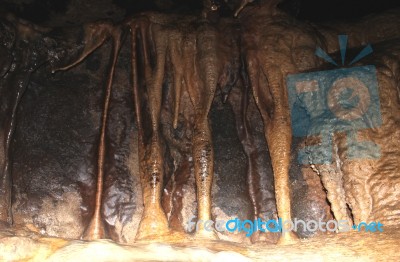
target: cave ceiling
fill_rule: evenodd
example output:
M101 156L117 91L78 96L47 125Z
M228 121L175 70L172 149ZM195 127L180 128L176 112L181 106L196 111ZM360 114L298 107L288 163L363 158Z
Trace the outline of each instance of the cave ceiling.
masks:
M0 10L11 12L24 19L41 25L54 26L75 25L100 19L111 19L117 22L133 14L146 11L157 11L171 13L184 13L191 14L202 11L202 2L199 0L86 0L82 1L76 0L62 0L58 1L46 0L2 0L0 3ZM369 0L368 1L358 0L321 1L315 0L286 0L279 6L284 10L299 18L314 21L328 21L340 19L350 20L359 18L370 13L383 11L388 9L400 7L400 3L395 0L385 0L381 1ZM226 4L224 0L216 0L221 8L220 12L224 16L231 16L238 1L230 1Z

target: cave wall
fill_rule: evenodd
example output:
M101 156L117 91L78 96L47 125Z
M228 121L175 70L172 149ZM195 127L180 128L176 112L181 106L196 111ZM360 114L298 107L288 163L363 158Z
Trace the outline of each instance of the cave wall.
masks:
M2 197L1 206L11 201L14 226L45 235L74 239L79 238L90 220L94 209L93 201L96 191L97 156L106 81L110 66L111 41L107 41L78 66L66 71L52 72L55 63L76 60L85 48L84 28L79 26L65 29L43 29L8 18L2 22L3 52L2 68L4 72L0 89L2 102L0 123L2 148L6 149L9 142L10 154L2 149L0 156L2 168L11 163L9 180L2 180L2 194L6 194L6 188L12 183L12 198ZM322 184L325 168L343 174L343 179L333 185L324 184L326 190L343 190L338 196L351 207L357 220L379 220L389 225L398 225L397 187L399 183L397 174L399 158L396 145L399 110L398 39L376 45L377 51L360 65L377 64L383 125L379 130L366 131L363 135L378 142L382 149L382 157L377 161L350 162L346 160L344 138L339 136L335 142L340 150L337 156L340 166L310 168L296 162L299 150L313 139L293 139L291 150L290 182L293 216L302 219L332 219L331 208ZM227 94L224 88L217 91L208 116L212 136L214 153L214 178L212 184L212 217L216 220L237 217L241 219L277 218L274 189L274 180L269 150L265 139L263 119L252 92L243 80L239 80L229 93L228 101L222 102ZM106 133L105 172L101 212L109 238L124 243L132 243L136 237L143 210L140 164L141 160L139 134L132 88L131 41L124 41L117 62L112 89ZM190 233L187 224L191 216L197 216L196 190L192 146L194 114L189 94L184 90L181 95L181 109L177 128L173 128L174 118L175 94L172 72L167 72L163 82L161 115L162 153L165 160L161 202L171 230ZM150 137L148 91L140 89L146 138ZM239 242L250 242L241 232L240 234L218 234L220 239ZM251 241L276 241L276 234L254 234ZM4 223L8 214L2 212L1 217ZM300 236L310 236L308 232L300 232ZM11 140L6 137L15 130ZM355 208L369 207L358 212ZM361 183L364 187L358 187L353 184Z
M77 67L68 71L52 73L48 65L40 67L29 80L15 116L17 122L11 148L12 170L12 211L14 227L45 235L76 239L80 237L92 215L96 178L96 155L98 144L105 76L109 66L110 42L96 51ZM130 243L134 241L143 208L139 173L138 136L132 96L129 41L125 41L118 61L112 95L107 136L106 171L102 212L109 232L113 240ZM222 104L222 94L216 95L210 114L210 119L216 155L215 160L215 179L213 183L213 199L212 214L215 219L227 219L235 217L246 219L254 216L253 204L248 190L248 160L237 132L240 127L240 116L244 92L240 86L234 88L228 102ZM175 230L188 231L187 222L192 215L196 216L196 197L190 134L192 125L190 121L191 110L184 107L177 130L172 128L172 102L171 81L167 81L164 88L166 94L163 104L163 118L162 132L167 145L165 153L170 166L166 174L163 198L163 208L169 215L170 226ZM277 217L273 190L273 176L267 148L262 131L263 126L254 100L248 90L246 96L249 101L249 113L247 117L257 145L253 152L255 172L253 200L259 211L259 217L264 219ZM9 71L2 84L2 94L15 96L14 86L7 81L12 75ZM224 234L220 238L234 241L248 241L244 235ZM78 42L84 29L78 29L74 39L69 39L68 43ZM77 45L78 51L62 50L72 57L83 47ZM183 93L182 104L190 104L188 94ZM53 31L48 33L55 38L66 32ZM3 100L12 106L12 99L2 95ZM10 111L4 111L2 119L8 119ZM277 239L272 234L261 239ZM301 190L309 190L303 184ZM15 51L22 52L19 46ZM13 92L5 91L9 87ZM295 180L299 179L296 172ZM6 60L3 65L8 65Z

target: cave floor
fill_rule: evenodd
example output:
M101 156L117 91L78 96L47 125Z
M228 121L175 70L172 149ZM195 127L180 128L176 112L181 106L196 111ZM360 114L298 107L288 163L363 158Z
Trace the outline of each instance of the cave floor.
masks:
M385 228L383 233L352 232L322 235L313 238L300 240L298 244L282 246L260 243L245 245L222 241L211 241L189 240L184 243L173 241L158 243L139 242L133 245L120 245L108 240L103 240L90 242L39 237L38 235L25 233L24 236L16 236L8 231L0 233L0 261L228 261L350 261L400 261L400 228Z

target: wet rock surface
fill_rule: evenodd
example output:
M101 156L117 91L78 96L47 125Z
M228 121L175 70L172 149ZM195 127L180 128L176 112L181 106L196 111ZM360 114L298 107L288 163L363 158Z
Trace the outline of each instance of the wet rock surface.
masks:
M333 165L303 165L298 162L299 150L319 140L314 137L293 140L289 149L276 147L270 152L271 143L285 142L289 124L275 138L271 123L281 124L275 112L286 114L277 104L272 89L255 90L254 77L260 86L281 83L275 77L284 77L274 66L268 77L255 70L249 75L244 68L237 21L213 21L207 13L202 19L146 12L121 25L104 22L61 28L43 28L7 15L1 22L0 73L0 169L0 221L3 228L12 223L12 234L25 230L44 236L78 240L91 222L103 223L104 236L120 243L133 244L141 232L154 233L182 241L197 235L187 224L199 218L226 221L233 218L244 220L277 219L283 206L292 210L291 218L325 221L343 216L355 222L378 220L388 225L398 225L399 154L396 140L399 121L399 39L376 44L376 53L359 65L375 64L377 69L383 123L381 127L359 132L359 139L370 139L381 147L381 157L377 160L350 161L347 157L346 137L339 133L334 139L335 161ZM295 63L299 72L309 67L318 68L305 58L315 43L305 37L308 46L274 50L275 59L293 55L292 59L283 60L289 68ZM260 242L276 243L280 234L256 232L249 239L244 233L218 233L218 239L246 244ZM395 22L377 39L363 35L353 45L358 45L366 39L380 40L397 31ZM304 25L290 19L291 26L295 24L311 39L322 37ZM289 197L284 198L276 193L277 180L285 179L289 178L287 184L278 183L281 193L283 188ZM246 34L248 43L246 52L251 53L252 34ZM300 238L314 236L313 232L299 231ZM55 71L77 61L78 65L64 71ZM275 170L289 170L274 177L273 166L275 160ZM105 175L98 191L100 168ZM114 50L119 52L116 64L112 64ZM280 23L285 24L286 15L279 15ZM93 220L96 208L100 210L100 216ZM245 16L241 23L255 21ZM280 44L261 34L271 44ZM272 23L276 30L281 30L281 24ZM253 56L261 61L268 55ZM262 9L258 18L263 16L267 9ZM120 39L122 43L119 51L116 44ZM247 59L248 67L256 60ZM181 70L189 72L184 76ZM106 108L108 94L110 99Z
M104 95L104 75L107 70L110 45L108 44L95 52L77 67L69 71L52 73L48 66L41 67L32 77L22 98L16 114L17 127L12 142L12 211L15 227L28 227L35 232L48 236L76 239L80 238L93 212L96 177L96 156L101 118L102 102ZM132 97L129 45L125 42L118 61L113 88L107 134L106 170L102 215L111 238L122 243L133 243L143 209L139 170L138 134ZM254 218L254 208L249 196L248 169L248 160L237 132L237 119L233 110L241 104L240 88L235 88L228 103L222 103L221 95L216 96L210 114L210 120L214 142L216 178L213 182L213 220L227 220L237 217L243 220ZM189 233L193 231L188 229L189 218L196 215L196 194L191 147L192 112L185 109L190 106L190 98L184 94L182 101L183 112L180 124L175 131L172 126L171 100L166 99L163 108L163 135L166 142L167 173L163 193L163 206L172 229ZM257 170L263 170L252 183L256 190L257 217L268 219L276 217L272 170L262 131L263 125L253 99L249 96L252 128L257 136L255 144L261 148L255 153ZM243 233L238 236L225 233L221 238L234 241L248 241ZM71 54L66 59L71 61L76 53L70 45L61 54ZM76 40L62 40L62 44L79 41L81 28L77 30ZM166 86L166 92L172 100L172 94ZM53 33L57 37L61 37L59 32Z

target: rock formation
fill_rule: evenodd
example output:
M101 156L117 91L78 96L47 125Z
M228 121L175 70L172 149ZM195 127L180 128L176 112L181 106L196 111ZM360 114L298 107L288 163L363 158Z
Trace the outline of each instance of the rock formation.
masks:
M6 15L1 22L0 113L0 221L3 226L25 227L43 234L69 238L82 237L89 240L111 238L117 241L131 243L136 239L180 239L192 231L187 226L191 215L198 220L241 218L254 220L261 218L289 220L296 214L327 219L331 210L336 220L344 219L358 224L362 221L378 220L389 225L397 225L399 208L397 204L399 182L398 171L399 153L396 147L400 98L398 87L400 16L394 11L370 17L353 24L316 25L297 20L279 9L279 0L253 2L245 0L230 2L237 9L236 18L223 18L218 15L219 3L205 0L202 14L189 16L149 12L138 14L119 23L99 21L72 28L42 28ZM350 35L348 46L356 49L370 43L377 47L374 54L356 65L376 65L382 125L355 132L355 141L371 140L380 147L380 158L353 161L349 156L349 137L340 133L335 135L332 143L333 163L318 164L311 154L308 163L297 164L297 157L304 148L321 143L312 133L303 138L293 138L287 79L290 75L332 69L314 54L319 47L336 57L343 51L337 40L338 33ZM233 237L219 232L215 234L201 227L194 237L227 239L241 242L246 241L243 232ZM257 233L251 238L252 242L267 240L275 243L276 237ZM281 236L280 243L296 242L296 234L286 233ZM306 200L297 199L305 189ZM65 230L69 225L76 225L77 230ZM303 206L317 208L315 213ZM325 197L319 178L327 192ZM297 182L307 185L296 187Z

